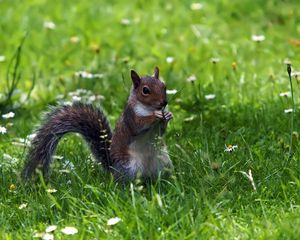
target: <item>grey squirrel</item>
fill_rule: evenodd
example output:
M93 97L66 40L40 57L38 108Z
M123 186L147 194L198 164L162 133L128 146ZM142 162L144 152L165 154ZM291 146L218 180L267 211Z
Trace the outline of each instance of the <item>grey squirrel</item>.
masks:
M116 181L126 182L132 180L138 177L155 179L162 171L173 168L164 140L161 138L164 133L168 123L173 118L172 113L164 110L167 104L166 87L164 83L159 80L159 69L155 67L153 76L140 77L134 70L131 70L131 77L133 85L131 92L124 110L117 123L113 134L105 116L101 110L95 108L90 104L77 103L56 108L46 116L45 122L37 131L36 135L33 140L27 157L28 161L21 175L26 179L30 179L37 168L41 169L45 175L47 174L54 152L59 141L66 133L73 132L81 134L85 140L89 145L94 157L101 163L105 170L112 173Z

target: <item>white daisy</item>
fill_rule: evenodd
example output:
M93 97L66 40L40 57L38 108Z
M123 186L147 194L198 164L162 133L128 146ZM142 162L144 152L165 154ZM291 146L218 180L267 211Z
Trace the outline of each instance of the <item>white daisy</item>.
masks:
M211 58L210 61L215 64L219 62L220 60L220 58L219 58L213 57L215 58Z
M121 24L124 25L130 25L131 21L128 19L125 18L121 20Z
M50 233L45 233L44 235L43 233L42 239L45 240L54 240L54 235Z
M44 28L53 30L54 28L55 30L56 26L54 22L50 21L45 21L43 25L44 27Z
M291 74L291 76L300 76L300 71L292 71Z
M54 231L58 228L57 227L56 225L51 225L47 227L45 231L47 232L45 233L49 233Z
M285 108L284 113L292 113L293 111L293 109L286 109Z
M289 92L283 92L278 95L281 97L290 97L291 96L291 92L287 91Z
M225 144L225 147L224 152L231 152L236 151L234 150L238 148L238 146L237 145L233 145L230 144L226 146Z
M118 217L113 217L115 218L111 218L107 221L107 225L110 226L114 225L121 221L122 220Z
M199 3L193 3L190 5L190 9L193 10L201 10L203 8L203 4Z
M166 93L172 95L177 93L177 90L175 89L171 89L173 90L166 90Z
M7 133L7 129L4 127L0 125L0 134L3 134Z
M16 113L10 112L6 114L4 114L3 113L2 118L7 119L12 118L16 115L14 114Z
M193 82L197 80L197 79L196 75L192 74L194 75L189 76L187 79L188 82Z
M77 77L89 79L94 78L103 78L103 74L99 73L94 74L84 71L78 71L80 72L76 72L75 75Z
M53 193L57 192L57 190L53 188L50 188L48 189L47 190L48 193Z
M205 99L207 100L211 100L215 99L216 95L214 94L207 94L209 95L205 95Z
M173 63L174 61L174 57L169 56L166 58L166 62L169 63Z
M80 38L77 36L73 36L70 38L70 42L75 44L80 42Z
M21 209L19 210L26 208L28 204L26 203L21 204L18 208Z
M80 72L76 72L75 75L76 77L85 78L92 78L93 75L91 73L84 71L78 71Z
M265 36L263 35L252 35L251 39L256 42L261 42L265 40Z
M66 227L62 229L61 228L61 232L65 234L66 235L73 235L79 232L78 231L75 227Z

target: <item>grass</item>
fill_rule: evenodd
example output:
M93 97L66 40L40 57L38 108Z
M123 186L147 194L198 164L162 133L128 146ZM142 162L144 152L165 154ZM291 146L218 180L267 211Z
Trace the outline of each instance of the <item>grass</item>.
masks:
M50 2L39 0L15 1L0 1L2 12L0 20L0 55L7 57L0 65L0 110L2 115L12 110L16 115L11 119L0 119L0 125L7 127L7 133L0 135L0 239L32 239L35 230L42 233L48 225L57 225L58 229L53 233L56 239L234 239L299 239L300 190L299 131L299 78L292 77L294 90L295 108L293 126L291 130L291 115L283 112L292 107L290 97L280 97L279 93L289 91L289 81L284 60L290 59L294 69L300 68L300 31L298 25L300 18L298 1L249 1L202 1L203 9L191 10L191 1L75 1ZM41 121L41 113L60 100L69 101L70 97L68 93L80 88L90 90L85 95L103 95L94 104L104 109L113 127L121 112L130 90L129 70L133 68L143 75L152 73L154 66L159 66L169 89L177 89L178 93L170 96L170 110L175 114L166 136L175 171L171 179L164 179L146 187L138 182L124 189L117 185L92 160L88 148L81 138L73 135L67 136L60 143L57 153L63 159L54 161L49 182L39 181L26 186L19 177L27 150L18 138L26 138ZM86 79L75 77L74 73L83 70L104 75L102 79ZM9 64L26 33L17 69L9 68ZM78 228L78 233L70 238L60 232L66 225ZM241 172L247 172L251 168L257 191L253 190L251 183ZM8 79L18 81L7 103L6 97L10 90ZM120 217L122 221L113 226L107 226L107 220L113 217ZM224 145L239 145L233 153L224 152ZM265 35L265 40L261 42L251 41L251 35ZM54 21L55 29L43 28L44 21ZM214 100L205 100L207 94L216 94ZM57 193L47 193L48 188L57 188ZM194 82L186 81L192 75L197 76ZM166 62L166 57L173 57L173 63ZM22 203L27 203L27 207L19 209ZM16 190L10 191L11 184L16 186ZM219 58L213 64L211 58Z

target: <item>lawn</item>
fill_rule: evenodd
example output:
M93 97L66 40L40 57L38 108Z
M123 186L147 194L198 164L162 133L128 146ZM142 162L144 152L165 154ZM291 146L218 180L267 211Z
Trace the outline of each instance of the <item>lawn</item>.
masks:
M241 1L213 0L196 3L191 1L145 1L141 0L125 1L91 1L0 0L0 114L0 234L0 239L31 239L35 236L42 236L48 226L55 225L57 229L43 237L59 239L300 239L300 174L299 123L300 79L295 71L300 70L300 2L296 0L284 1L245 0ZM95 163L85 142L77 135L67 135L59 144L49 179L42 179L25 184L20 175L26 156L31 135L42 120L42 116L51 106L80 99L85 102L90 102L104 110L113 126L122 111L131 87L130 70L134 69L142 75L151 75L155 66L159 66L162 79L166 82L169 90L169 110L175 115L167 130L166 139L175 169L172 176L147 185L137 181L122 188ZM293 73L291 78L293 99L286 62L291 60ZM69 236L62 232L67 227L75 227L78 232ZM93 73L80 76L79 71ZM231 152L230 145L236 146Z

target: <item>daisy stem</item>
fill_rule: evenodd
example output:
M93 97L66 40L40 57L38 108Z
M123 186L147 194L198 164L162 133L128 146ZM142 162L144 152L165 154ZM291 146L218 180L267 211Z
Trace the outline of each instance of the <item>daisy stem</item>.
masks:
M290 148L288 160L289 162L292 157L293 155L293 141L294 123L295 105L294 98L294 94L292 81L291 72L291 65L289 64L287 64L287 70L289 78L291 94L292 109L291 118L291 129L290 144Z

